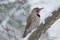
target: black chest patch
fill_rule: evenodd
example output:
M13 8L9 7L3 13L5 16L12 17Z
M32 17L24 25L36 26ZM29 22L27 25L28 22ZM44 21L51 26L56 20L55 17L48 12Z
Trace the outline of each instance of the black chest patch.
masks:
M41 16L39 14L35 14L39 17Z

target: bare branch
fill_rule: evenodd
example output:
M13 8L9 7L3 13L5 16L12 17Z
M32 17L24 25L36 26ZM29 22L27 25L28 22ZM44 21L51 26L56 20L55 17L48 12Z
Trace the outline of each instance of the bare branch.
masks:
M40 24L40 25L37 29L37 30L32 33L32 35L27 39L30 40L37 40L41 37L42 33L44 33L47 29L51 27L51 26L56 20L60 18L60 9L59 7L58 11L55 11L51 14L54 14L50 17L46 18L45 23L46 24Z

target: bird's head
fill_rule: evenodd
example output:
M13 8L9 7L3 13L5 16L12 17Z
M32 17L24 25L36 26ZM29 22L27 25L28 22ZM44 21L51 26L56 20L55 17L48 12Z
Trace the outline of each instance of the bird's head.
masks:
M39 8L37 7L32 10L37 13L38 13L43 9L45 8Z

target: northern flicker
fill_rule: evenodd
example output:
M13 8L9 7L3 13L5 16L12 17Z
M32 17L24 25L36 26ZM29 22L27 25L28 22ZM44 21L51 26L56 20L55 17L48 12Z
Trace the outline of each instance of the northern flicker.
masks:
M38 25L40 21L40 16L39 12L42 11L40 10L44 8L39 8L37 7L33 9L31 13L28 17L27 19L27 23L25 29L23 36L24 39L27 35L29 33L35 28L37 28Z

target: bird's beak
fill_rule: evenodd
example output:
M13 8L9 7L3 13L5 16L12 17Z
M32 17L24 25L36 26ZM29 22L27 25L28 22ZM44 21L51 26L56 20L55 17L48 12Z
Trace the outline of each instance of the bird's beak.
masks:
M41 8L39 9L43 9L45 8Z

